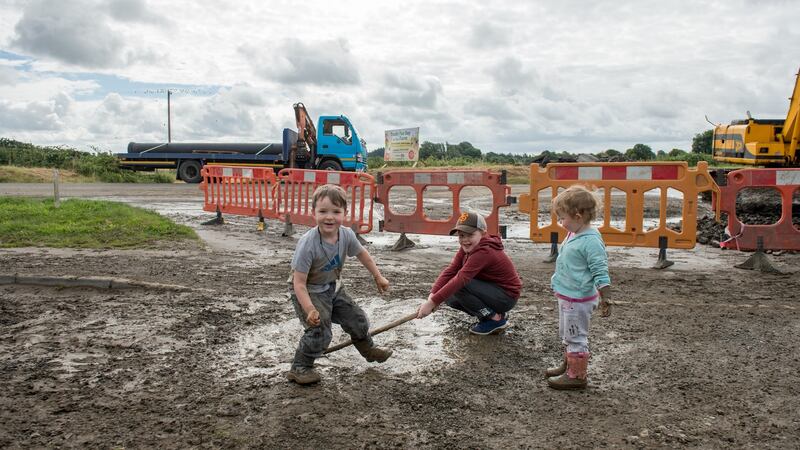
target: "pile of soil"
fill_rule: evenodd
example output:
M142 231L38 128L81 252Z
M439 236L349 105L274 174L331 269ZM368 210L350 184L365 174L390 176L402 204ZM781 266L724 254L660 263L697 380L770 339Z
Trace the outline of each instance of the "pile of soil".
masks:
M777 223L781 217L782 204L779 196L771 189L748 189L740 192L736 204L736 215L741 222L750 225L768 225ZM713 213L698 215L697 226L697 240L699 244L719 247L719 243L731 237L725 231L728 224L728 214L722 214L719 223L714 219ZM792 221L796 228L800 229L800 199L795 198L792 207ZM713 206L709 203L703 203L703 209L710 212ZM680 223L672 228L680 231Z

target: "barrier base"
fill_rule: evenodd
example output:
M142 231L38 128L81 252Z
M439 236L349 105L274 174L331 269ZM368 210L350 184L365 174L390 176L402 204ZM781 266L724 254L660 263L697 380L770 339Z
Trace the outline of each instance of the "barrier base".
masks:
M555 249L551 249L551 251L549 255L543 260L543 262L548 263L554 263L556 260L558 256L558 251L556 247Z
M735 266L736 268L759 271L765 273L781 274L782 272L775 268L769 260L765 253L761 251L756 251L743 263Z
M220 211L218 209L215 218L202 223L200 224L203 225L224 225L224 220Z
M350 228L355 234L358 241L361 245L365 245L369 244L369 242L363 238L361 234L358 233L358 228L354 223Z
M261 232L265 231L266 227L266 225L263 214L261 210L259 210L258 217L257 231Z
M667 260L666 258L662 259L663 258L659 258L653 267L655 269L663 269L671 266L674 265L674 261Z
M401 233L401 235L397 242L392 246L391 251L399 251L410 248L414 247L416 244L408 238L405 233Z
M550 255L542 262L549 263L554 263L558 256L558 232L551 232L550 238L551 248Z
M655 269L663 269L674 265L674 262L667 259L668 238L661 236L659 239L659 251L658 258L656 264L652 267Z
M291 236L295 233L294 232L293 226L290 219L288 215L287 216L285 222L284 230L281 236L286 237Z

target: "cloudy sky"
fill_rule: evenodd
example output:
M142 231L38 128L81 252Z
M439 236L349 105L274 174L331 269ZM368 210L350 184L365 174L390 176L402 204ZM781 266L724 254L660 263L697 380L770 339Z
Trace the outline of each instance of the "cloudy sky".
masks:
M622 151L640 142L657 149L690 148L693 135L710 128L704 116L718 123L744 117L747 109L757 118L784 118L800 60L800 7L796 1L765 0L685 1L413 1L294 1L0 0L0 136L28 142L122 152L129 141L166 141L166 89L172 89L172 141L278 142L283 127L293 127L292 103L302 101L312 115L347 114L372 149L383 146L383 130L419 126L422 140L455 142L468 141L485 151L526 153L554 150L595 153L611 147Z

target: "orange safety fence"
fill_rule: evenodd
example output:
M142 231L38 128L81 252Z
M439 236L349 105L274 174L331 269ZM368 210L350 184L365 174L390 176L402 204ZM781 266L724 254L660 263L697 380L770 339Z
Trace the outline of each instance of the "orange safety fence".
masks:
M483 170L399 170L385 172L378 175L378 193L376 201L384 205L384 220L379 223L381 231L405 233L437 235L447 235L456 224L463 206L461 202L462 190L470 185L488 188L491 192L491 213L485 217L489 234L501 234L498 217L499 207L509 206L511 188L505 184L505 172L499 173ZM452 212L446 219L431 219L426 215L423 205L423 199L426 189L433 186L443 186L448 188L452 195ZM414 211L408 214L401 214L392 209L391 202L391 190L400 186L407 186L414 190L416 197Z
M530 193L520 196L519 209L531 215L530 239L536 242L561 242L567 231L557 223L556 215L550 212L550 223L544 226L539 225L540 195L544 193L548 202L562 190L574 184L582 184L602 191L602 211L598 220L603 222L597 227L607 245L622 246L689 249L695 246L697 224L696 220L698 193L710 190L718 193L719 189L708 172L707 162L700 161L695 169L690 169L686 162L569 163L548 164L544 169L533 163L530 170ZM667 227L668 192L671 188L682 193L681 230L677 231ZM645 226L645 195L658 192L658 205L659 219L657 225ZM612 203L624 208L624 224L620 225L617 216L612 224ZM624 194L624 203L620 201Z
M728 222L727 233L731 238L721 243L719 247L743 250L800 250L800 230L792 223L792 211L793 197L800 189L800 169L752 169L748 168L729 172L727 176L727 185L720 187L720 211L728 214ZM782 203L781 216L777 223L766 225L754 225L742 223L736 213L736 201L739 194L743 189L768 188L776 191L780 194Z
M278 183L277 178L272 168L255 168L206 165L201 171L202 181L200 188L204 193L203 211L269 218L277 218L273 192Z
M314 227L316 223L312 209L312 194L319 185L332 184L340 186L346 191L349 201L344 225L353 228L356 233L363 234L368 233L372 230L373 210L372 199L376 189L375 179L371 175L361 172L350 172L298 169L287 168L280 171L277 176L279 184L276 190L276 214L279 219L291 224L299 224Z

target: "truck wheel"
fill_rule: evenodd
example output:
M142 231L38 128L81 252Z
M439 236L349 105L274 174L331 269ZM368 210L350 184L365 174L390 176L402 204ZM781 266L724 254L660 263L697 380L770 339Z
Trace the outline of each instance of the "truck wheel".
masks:
M329 159L324 161L319 165L318 170L323 170L340 171L342 170L342 166L340 165L338 161Z
M178 172L178 177L182 180L187 183L198 183L202 180L201 171L201 163L198 161L192 160L188 160L182 162L179 167Z

